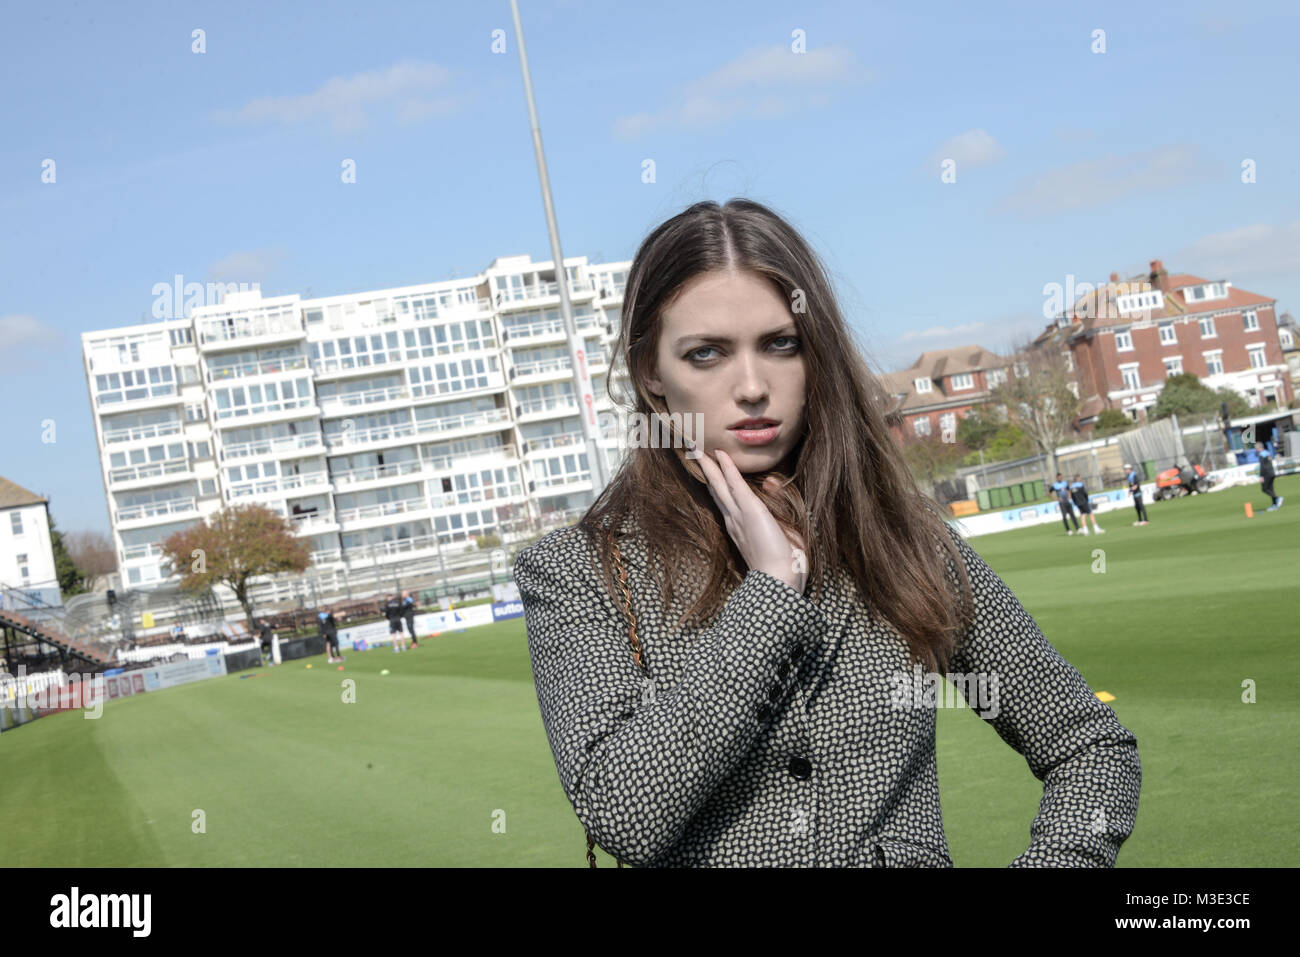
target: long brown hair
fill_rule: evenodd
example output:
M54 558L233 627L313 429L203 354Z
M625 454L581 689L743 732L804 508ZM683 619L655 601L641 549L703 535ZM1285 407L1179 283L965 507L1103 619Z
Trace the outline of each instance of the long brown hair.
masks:
M969 577L936 501L919 490L884 419L887 391L868 367L844 321L822 262L796 230L775 212L754 201L736 197L723 205L700 201L655 228L640 245L627 276L615 362L627 372L635 393L632 410L647 417L670 412L645 384L654 375L664 310L692 277L714 270L748 270L768 278L791 306L806 363L806 432L777 471L744 475L747 482L785 530L796 530L806 545L808 591L821 595L830 571L846 565L857 582L859 596L906 639L912 659L933 670L946 671L958 636L969 619ZM645 540L666 606L671 608L677 586L691 586L695 601L676 619L708 620L718 613L730 589L743 578L744 560L723 525L698 464L677 447L629 448L616 474L578 522L596 548L607 587L615 595L608 533L631 517ZM954 596L942 552L946 549L961 577L960 596ZM762 484L775 473L783 488L771 493ZM612 391L612 374L606 382L612 400L627 407Z

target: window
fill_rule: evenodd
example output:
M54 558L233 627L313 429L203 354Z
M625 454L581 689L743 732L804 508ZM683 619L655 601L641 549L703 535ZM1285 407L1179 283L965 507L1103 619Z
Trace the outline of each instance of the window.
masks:
M914 380L914 386L917 393L929 393L931 390L931 380L928 378L918 378Z
M23 533L23 525L21 512L15 511L11 513L11 528L14 536L21 536Z
M927 436L931 434L930 422L928 417L914 419L914 428L916 436Z
M172 366L162 366L96 375L96 404L101 406L121 402L175 394Z
M28 583L29 578L28 557L26 553L16 555L19 572L24 584Z
M1137 363L1121 366L1120 370L1123 378L1124 388L1130 390L1135 390L1140 388L1140 379L1138 371L1138 364Z
M1165 357L1163 361L1165 369L1166 377L1182 373L1183 371L1181 356L1175 356L1171 357Z
M960 374L952 377L952 390L964 390L973 388L972 374Z
M1176 335L1176 331L1173 323L1161 323L1159 327L1160 333L1160 342L1162 345L1169 344L1176 344L1177 340Z
M1068 387L1076 399L1080 398L1079 397L1079 389L1077 381L1072 381L1068 383Z
M1133 351L1133 346L1130 330L1119 330L1115 334L1116 347L1117 351Z
M192 344L192 331L188 328L178 328L170 331L170 338L172 346L180 346Z
M1017 377L1026 378L1029 376L1029 367L1027 362L1023 361L1017 361L1014 365L1014 370Z
M1243 315L1244 327L1244 331L1258 331L1259 328L1256 310L1252 309L1245 311Z
M214 479L200 479L200 494L204 496L211 496L216 494L216 484Z
M198 441L191 444L192 457L196 459L206 458L210 457L209 444L207 441Z
M1265 346L1261 344L1248 346L1248 351L1250 367L1255 369L1264 368L1266 363L1265 356Z
M994 388L1005 382L1006 378L1006 374L1005 370L999 369L991 370L986 373L987 382L989 388Z
M181 383L184 385L194 384L199 382L198 370L196 366L189 365L179 366Z
M1222 350L1215 350L1215 351L1203 353L1206 362L1209 375L1218 375L1223 373L1222 354Z
M1164 308L1162 291L1156 290L1117 296L1116 303L1117 310L1122 314Z
M1067 351L1062 354L1066 361L1067 372L1071 372L1075 371L1073 360L1072 352Z
M956 441L956 417L954 413L945 413L940 416L941 439L946 443L952 443Z
M237 416L253 415L310 406L313 400L311 394L311 379L305 378L267 382L213 390L216 408L215 418L219 420Z
M1217 336L1213 317L1204 317L1199 320L1201 334L1202 338L1213 338Z
M197 404L190 404L185 407L187 421L200 421L205 418L204 409L202 402Z

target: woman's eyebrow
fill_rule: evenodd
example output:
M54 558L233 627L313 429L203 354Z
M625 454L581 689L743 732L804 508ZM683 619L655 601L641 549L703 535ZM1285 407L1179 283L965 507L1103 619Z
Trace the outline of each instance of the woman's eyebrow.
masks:
M723 335L693 334L687 334L676 339L674 348L679 348L687 342L694 340L725 345L732 345L735 340L731 337ZM783 326L761 334L756 337L756 341L779 335L792 335L797 333L797 329L791 322Z

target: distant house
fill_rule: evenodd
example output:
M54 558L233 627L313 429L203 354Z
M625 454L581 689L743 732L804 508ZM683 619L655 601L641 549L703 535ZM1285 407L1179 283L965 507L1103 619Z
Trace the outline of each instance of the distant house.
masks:
M1102 409L1119 409L1136 421L1144 421L1170 374L1193 373L1211 390L1226 386L1243 395L1251 406L1259 407L1274 401L1287 406L1296 394L1282 342L1295 339L1293 329L1284 337L1275 318L1275 299L1234 287L1231 282L1166 271L1161 260L1153 260L1149 272L1123 281L1113 272L1108 282L1077 297L1035 340L1034 347L1065 349L1078 373L1082 406L1075 425L1083 430L1092 427Z
M47 500L0 476L0 596L0 607L13 608L29 607L34 604L61 605L62 599L58 584L51 542Z
M881 375L880 379L889 394L886 403L887 415L896 438L901 441L910 437L935 435L947 441L955 441L957 424L971 409L991 401L990 390L1005 379L1011 361L976 345L923 352L910 368Z

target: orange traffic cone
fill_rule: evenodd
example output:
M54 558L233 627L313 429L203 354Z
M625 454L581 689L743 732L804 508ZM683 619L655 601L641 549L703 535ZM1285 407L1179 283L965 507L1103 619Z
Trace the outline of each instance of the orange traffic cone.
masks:
M1245 502L1245 513L1247 518L1252 518L1254 514L1252 504L1249 502Z

